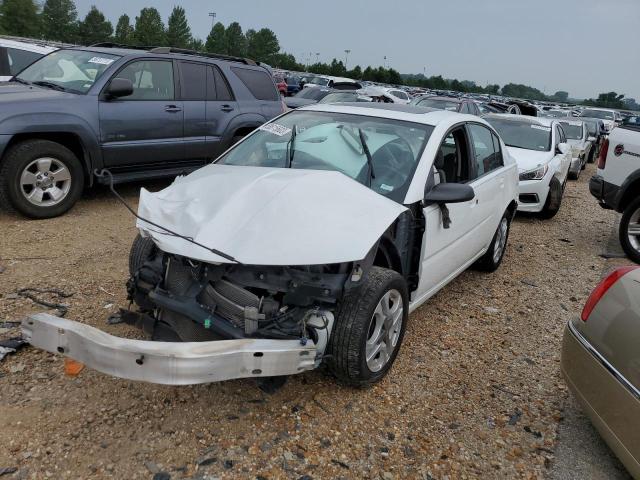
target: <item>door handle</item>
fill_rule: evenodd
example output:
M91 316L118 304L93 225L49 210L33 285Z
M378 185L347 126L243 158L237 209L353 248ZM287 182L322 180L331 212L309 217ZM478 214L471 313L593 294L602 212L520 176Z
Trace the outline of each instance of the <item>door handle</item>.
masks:
M183 109L175 105L168 105L165 107L165 111L168 112L179 112Z
M223 105L221 108L222 111L226 112L230 112L234 110L234 108L229 105Z

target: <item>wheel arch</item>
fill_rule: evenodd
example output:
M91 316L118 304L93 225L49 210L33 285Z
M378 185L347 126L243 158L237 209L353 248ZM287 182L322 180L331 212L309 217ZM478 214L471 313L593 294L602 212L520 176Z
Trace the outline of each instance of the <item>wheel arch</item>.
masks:
M640 169L634 172L626 179L621 188L619 198L617 202L617 209L621 214L632 201L640 196Z

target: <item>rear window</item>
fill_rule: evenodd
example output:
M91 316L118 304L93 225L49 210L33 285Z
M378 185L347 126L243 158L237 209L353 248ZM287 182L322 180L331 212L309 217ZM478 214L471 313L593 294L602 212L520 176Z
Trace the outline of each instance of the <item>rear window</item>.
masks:
M261 100L278 101L280 97L275 87L273 80L266 72L257 70L233 67L232 70L236 75L245 85L256 99Z
M459 102L427 98L419 102L418 105L422 107L426 107L444 110L457 112L459 107Z

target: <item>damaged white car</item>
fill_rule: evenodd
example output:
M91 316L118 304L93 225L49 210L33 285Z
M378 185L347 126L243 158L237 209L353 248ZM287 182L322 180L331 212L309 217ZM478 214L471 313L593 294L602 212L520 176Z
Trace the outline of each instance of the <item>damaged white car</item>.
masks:
M479 117L410 106L357 104L311 106L292 111L259 128L211 164L177 181L157 194L141 190L137 225L141 232L131 249L128 293L140 310L125 316L127 321L145 329L151 341L118 338L81 323L42 314L30 316L23 325L24 336L35 346L69 356L93 368L118 377L167 384L192 384L247 377L271 377L295 374L324 365L341 381L358 386L378 382L392 366L403 339L409 314L472 264L485 271L497 270L505 252L511 220L517 208L518 174L516 165L492 127Z

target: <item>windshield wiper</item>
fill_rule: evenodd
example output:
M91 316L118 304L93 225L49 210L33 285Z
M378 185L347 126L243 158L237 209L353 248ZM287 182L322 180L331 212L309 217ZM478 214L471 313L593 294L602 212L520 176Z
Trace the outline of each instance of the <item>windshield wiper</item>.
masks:
M13 77L10 81L10 82L14 82L19 83L26 85L30 85L30 83L29 82L18 77Z
M366 156L369 169L369 179L368 177L369 187L373 186L372 185L372 180L375 179L375 172L374 172L372 156L366 142L364 134L361 128L358 128L359 136L361 144L362 144L363 150Z
M42 86L48 88L54 89L60 91L64 91L68 90L64 87L55 83L46 81L34 81L32 84L39 86Z
M294 157L295 151L295 140L297 133L296 125L293 125L292 129L292 133L287 145L287 161L286 168L291 168Z

